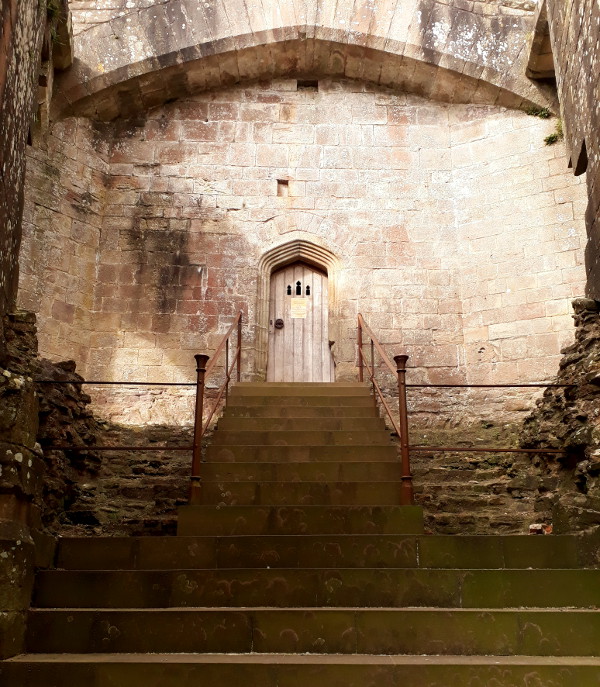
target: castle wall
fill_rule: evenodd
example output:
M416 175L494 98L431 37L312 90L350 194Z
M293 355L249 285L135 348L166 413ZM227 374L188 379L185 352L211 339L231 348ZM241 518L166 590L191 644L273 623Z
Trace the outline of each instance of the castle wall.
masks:
M19 307L36 312L38 320L41 355L57 360L74 359L83 371L89 358L91 332L102 332L103 323L101 317L92 318L99 243L105 198L105 175L109 169L106 160L109 141L105 132L83 119L69 119L56 124L40 147L29 147L27 158L27 190L23 226L23 245L20 258L21 276Z
M110 151L94 169L90 128L81 120L71 120L57 128L50 154L67 154L70 126L88 132L77 154L88 166L84 186L96 198L85 225L69 203L66 224L53 214L46 235L60 237L67 229L87 238L82 248L73 237L69 249L86 253L73 283L68 263L60 270L48 259L45 274L55 280L53 304L44 303L40 344L50 355L74 356L89 379L185 382L194 379L193 353L213 351L239 309L244 313L244 368L248 376L261 379L264 371L259 260L268 251L296 239L317 245L337 257L330 322L339 380L356 377L355 323L360 311L390 352L408 352L414 382L499 383L546 380L554 375L561 347L573 338L568 300L583 291L582 246L585 187L567 172L561 146L546 146L543 140L555 124L501 107L449 105L352 81L323 80L298 90L296 80L286 79L238 86L183 99L133 119L114 124ZM182 411L173 401L175 390L132 390L115 402L105 392L96 396L107 416L123 420L122 404L130 421L165 420L184 423L189 417L189 395ZM461 401L443 396L428 401L429 413L444 408L469 420ZM48 211L38 197L31 218L31 252L45 233L36 228ZM30 306L40 291L36 268L23 278L23 303ZM527 409L528 403L488 396L490 412ZM106 170L105 203L102 207L100 181ZM75 179L63 173L64 189ZM32 170L32 185L41 170Z
M20 240L20 225L23 206L23 181L25 169L24 152L34 107L35 79L38 69L44 23L44 15L37 0L10 1L2 3L0 14L0 133L0 235L0 316L4 315L14 304L18 278L18 259ZM0 329L0 352L3 348L1 328Z
M589 239L586 249L586 264L588 275L587 292L593 298L600 299L600 110L599 106L600 86L598 79L600 64L600 10L597 3L574 0L568 3L547 0L547 13L568 152L574 172L578 174L587 168L587 178L588 190L587 227Z

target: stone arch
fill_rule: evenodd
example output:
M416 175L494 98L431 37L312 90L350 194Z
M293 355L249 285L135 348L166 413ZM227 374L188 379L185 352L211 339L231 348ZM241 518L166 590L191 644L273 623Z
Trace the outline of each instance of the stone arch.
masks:
M277 270L289 264L299 261L305 262L327 273L329 284L330 337L335 341L337 337L335 312L337 304L336 291L336 284L341 265L337 256L320 242L309 241L300 237L273 247L260 258L258 265L258 286L256 316L256 372L259 378L264 378L266 371L269 323L269 299L271 275Z
M309 76L359 79L448 102L497 104L511 107L546 106L555 104L549 88L525 77L528 35L534 29L532 16L481 15L429 0L399 0L391 11L388 2L354 8L352 4L333 13L331 0L317 0L312 3L293 3L288 0L269 0L249 9L241 0L233 0L225 13L224 3L194 3L189 0L171 0L163 5L153 5L95 26L79 34L75 40L75 64L56 81L53 115L75 114L110 120L119 116L129 116L186 95L256 79Z

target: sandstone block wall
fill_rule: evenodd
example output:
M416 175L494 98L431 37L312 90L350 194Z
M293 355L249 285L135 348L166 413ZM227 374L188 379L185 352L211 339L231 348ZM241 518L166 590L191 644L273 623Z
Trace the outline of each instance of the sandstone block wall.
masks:
M569 175L561 146L547 147L543 140L555 124L500 107L448 105L350 80L320 79L318 84L282 79L237 86L186 98L101 130L73 117L55 125L45 161L41 150L32 155L24 269L21 296L24 307L43 301L40 317L41 348L47 355L76 358L87 378L147 381L192 381L194 352L213 350L237 311L244 311L244 369L250 378L264 375L264 310L261 265L265 255L294 240L313 245L335 257L330 333L341 379L355 377L355 318L361 311L391 353L404 349L411 357L412 381L492 383L545 380L555 373L561 347L573 339L569 300L584 290L583 255L585 190L581 180ZM116 402L101 394L106 416L125 421L188 421L190 404L172 405L174 390L131 390ZM445 407L466 422L480 397L465 404L445 394L426 400L432 416ZM522 396L485 394L488 410L521 411L529 406ZM62 246L61 255L51 256L43 246Z
M600 9L597 3L583 0L571 0L567 2L549 0L546 4L553 53L568 151L575 174L587 170L587 177L589 201L586 218L589 238L586 250L586 262L588 277L588 292L593 298L600 299L600 88L598 77L600 66Z
M92 324L91 319L94 303L94 287L98 271L98 249L104 208L106 161L109 142L105 131L82 119L69 121L56 127L39 147L29 147L27 151L27 190L23 222L23 245L20 256L21 282L18 302L22 308L36 312L40 328L41 352L55 360L76 359L81 367L86 365L89 355L89 344L92 327L96 332L102 326L99 318Z

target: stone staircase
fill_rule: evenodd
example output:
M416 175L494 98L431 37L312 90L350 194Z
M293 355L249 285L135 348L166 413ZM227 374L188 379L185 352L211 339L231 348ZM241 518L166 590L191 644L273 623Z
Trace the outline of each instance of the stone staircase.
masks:
M311 681L334 686L473 687L584 687L600 684L600 576L592 543L582 537L554 536L426 536L420 507L399 507L399 468L396 449L378 416L367 386L355 384L240 384L231 391L229 405L207 453L202 486L190 505L180 509L177 537L70 538L60 540L55 569L39 571L27 626L28 653L0 663L0 683L5 687L190 687L198 684L297 687Z

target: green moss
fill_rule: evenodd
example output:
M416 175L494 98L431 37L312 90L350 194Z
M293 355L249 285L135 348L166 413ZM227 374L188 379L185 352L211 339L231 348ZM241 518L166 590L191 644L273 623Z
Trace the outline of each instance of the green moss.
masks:
M564 138L564 133L562 124L562 120L559 118L556 125L555 130L553 133L544 138L544 142L548 145L552 145Z
M547 107L541 108L535 106L530 108L526 111L528 115L538 117L542 119L547 119L551 117L551 112Z

